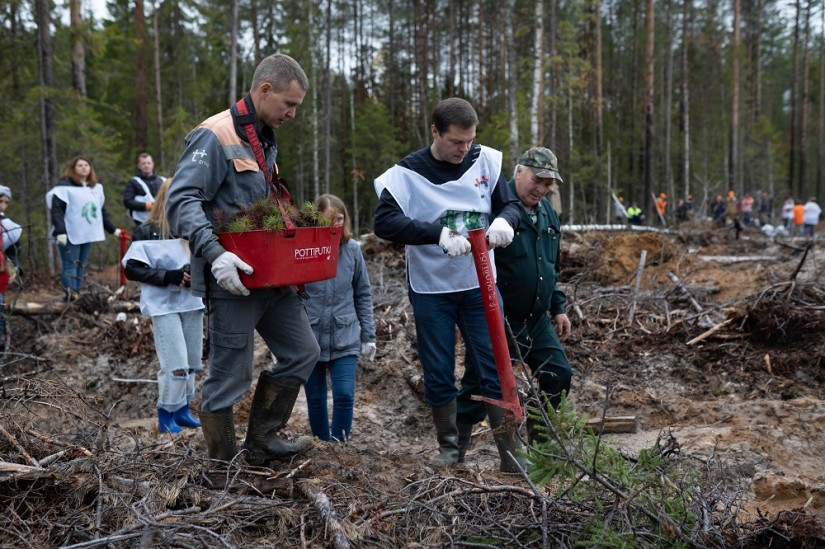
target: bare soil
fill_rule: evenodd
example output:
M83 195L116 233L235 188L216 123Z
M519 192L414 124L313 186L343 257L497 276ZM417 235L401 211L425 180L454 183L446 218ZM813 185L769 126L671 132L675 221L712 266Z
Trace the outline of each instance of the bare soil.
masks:
M701 470L721 468L740 492L736 523L767 524L781 535L763 533L739 544L733 536L714 546L818 546L825 544L825 286L819 240L809 250L803 240L786 241L765 238L755 227L741 237L699 222L666 234L647 232L564 233L562 286L567 294L574 335L565 343L575 374L570 398L577 412L585 417L637 416L637 433L604 435L604 442L633 456L663 436L675 438L680 453ZM200 430L161 436L156 427L156 365L150 322L138 314L116 321L111 290L118 282L114 268L92 273L88 291L60 315L15 315L12 319L12 352L0 356L0 462L29 466L62 449L67 453L38 470L48 469L53 484L43 487L43 472L0 472L0 497L9 498L16 527L0 533L0 546L20 546L22 534L35 519L26 512L52 502L48 533L34 536L33 546L72 545L135 531L149 513L124 502L106 478L140 478L175 484L177 504L154 507L154 545L164 545L159 524L176 520L164 515L180 505L181 494L210 475ZM306 512L278 516L280 527L271 525L272 518L227 526L198 522L209 534L197 531L187 546L271 546L275 539L308 547L336 546L337 533L357 546L386 546L386 539L374 532L393 532L396 547L453 546L461 537L410 532L407 539L389 522L401 520L389 503L422 483L460 482L528 489L523 478L501 475L490 433L481 425L466 463L445 474L431 469L425 462L437 451L429 409L422 401L414 323L406 294L402 251L372 237L364 239L376 310L378 353L375 362L358 361L358 388L352 437L346 445L315 442L311 451L289 463L274 464L263 477L270 481L309 479L330 496L338 518L363 529L308 527ZM56 303L62 299L57 283L43 276L26 275L25 286L10 290L6 303ZM310 434L302 394L287 429L289 435ZM252 391L236 411L237 437L242 439ZM255 372L265 369L272 361L262 342L256 341ZM542 546L518 539L478 546ZM185 475L170 470L168 455L178 456L177 466L190 469ZM97 463L80 467L83 447ZM648 252L636 295L640 254ZM217 507L210 494L198 492L197 500ZM145 467L155 458L158 468L148 477ZM675 286L671 273L687 288L689 296ZM136 299L137 288L128 287L125 298ZM82 516L96 524L68 524ZM85 492L66 479L81 479ZM128 536L121 546L142 543ZM369 526L375 543L362 530Z

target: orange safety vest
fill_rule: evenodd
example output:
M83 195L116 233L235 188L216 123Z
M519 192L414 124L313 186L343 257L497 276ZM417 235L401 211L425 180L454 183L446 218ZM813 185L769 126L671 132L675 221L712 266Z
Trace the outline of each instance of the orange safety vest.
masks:
M793 209L793 223L796 225L804 225L804 205L800 203L795 205Z

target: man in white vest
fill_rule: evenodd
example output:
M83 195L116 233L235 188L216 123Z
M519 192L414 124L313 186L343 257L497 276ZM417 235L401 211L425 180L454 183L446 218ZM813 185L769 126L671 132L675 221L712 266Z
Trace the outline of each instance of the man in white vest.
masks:
M432 408L440 453L429 461L433 466L449 466L459 462L458 432L456 423L455 326L459 328L468 351L474 358L479 380L479 395L500 401L502 396L480 290L467 236L469 229L484 228L491 249L506 246L513 240L513 227L519 219L518 199L508 187L502 173L502 153L474 143L478 118L474 108L462 98L448 98L439 103L433 111L431 128L432 144L407 156L374 181L379 203L375 211L374 230L377 236L406 246L406 260L410 297L415 319L418 351L424 375L425 400ZM513 434L494 431L504 424L504 409L488 404L487 411L501 458L501 471L513 472L518 470L510 455L516 453Z
M126 184L123 194L123 202L136 227L143 223L148 217L158 191L165 178L156 174L152 156L146 152L142 152L137 157L137 169L134 175Z

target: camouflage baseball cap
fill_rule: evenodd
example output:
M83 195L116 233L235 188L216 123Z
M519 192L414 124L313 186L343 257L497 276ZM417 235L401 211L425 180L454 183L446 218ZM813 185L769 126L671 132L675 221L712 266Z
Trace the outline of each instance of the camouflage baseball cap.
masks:
M557 158L553 152L549 149L544 147L532 147L519 158L518 164L534 168L535 176L541 178L551 178L564 182L558 171L558 163Z

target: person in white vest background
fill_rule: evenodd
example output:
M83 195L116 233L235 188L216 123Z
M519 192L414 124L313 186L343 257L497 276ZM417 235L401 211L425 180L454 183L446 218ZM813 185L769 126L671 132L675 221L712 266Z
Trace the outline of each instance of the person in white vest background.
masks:
M141 313L152 318L155 348L159 360L157 405L159 432L164 433L179 433L183 427L192 428L200 427L200 422L190 414L189 402L195 397L195 374L202 370L203 315L204 305L201 298L193 296L191 291L190 254L187 240L172 238L165 212L165 203L171 178L162 184L155 196L155 205L145 223L135 230L130 247L122 261L127 279L142 282L140 303Z
M9 187L0 184L0 352L5 351L7 344L6 318L4 305L5 301L5 294L9 283L14 280L18 266L17 259L17 246L22 233L22 227L6 216L6 211L12 198L12 193Z
M481 396L497 400L502 398L482 297L467 235L470 229L485 229L490 248L507 246L513 239L520 213L517 198L508 186L502 172L502 152L474 143L479 120L473 106L461 98L449 98L440 102L433 111L431 128L432 144L407 156L375 180L375 189L379 197L374 219L374 232L378 237L405 245L410 300L415 318L416 342L424 376L425 400L431 407L440 453L429 461L432 466L450 466L459 462L458 430L456 421L455 326L459 328L468 352L475 358ZM498 433L495 438L501 459L501 471L519 471L508 454L516 454L514 433ZM504 424L505 411L497 406L488 404L487 411L492 429L497 429ZM494 264L492 249L489 263Z
M807 238L814 239L816 227L818 225L822 210L818 204L816 196L811 196L805 204L803 210L804 214L803 218L804 224L804 233Z
M158 191L165 178L155 173L155 166L152 156L146 152L141 152L137 157L137 168L135 174L126 184L123 194L123 202L136 227L146 221L154 205Z
M98 180L90 159L79 154L70 160L59 181L46 195L46 203L51 213L52 235L57 243L62 263L61 267L60 280L70 302L78 299L92 243L105 240L105 231L119 238L122 231L113 224L104 205L105 201L103 186Z

